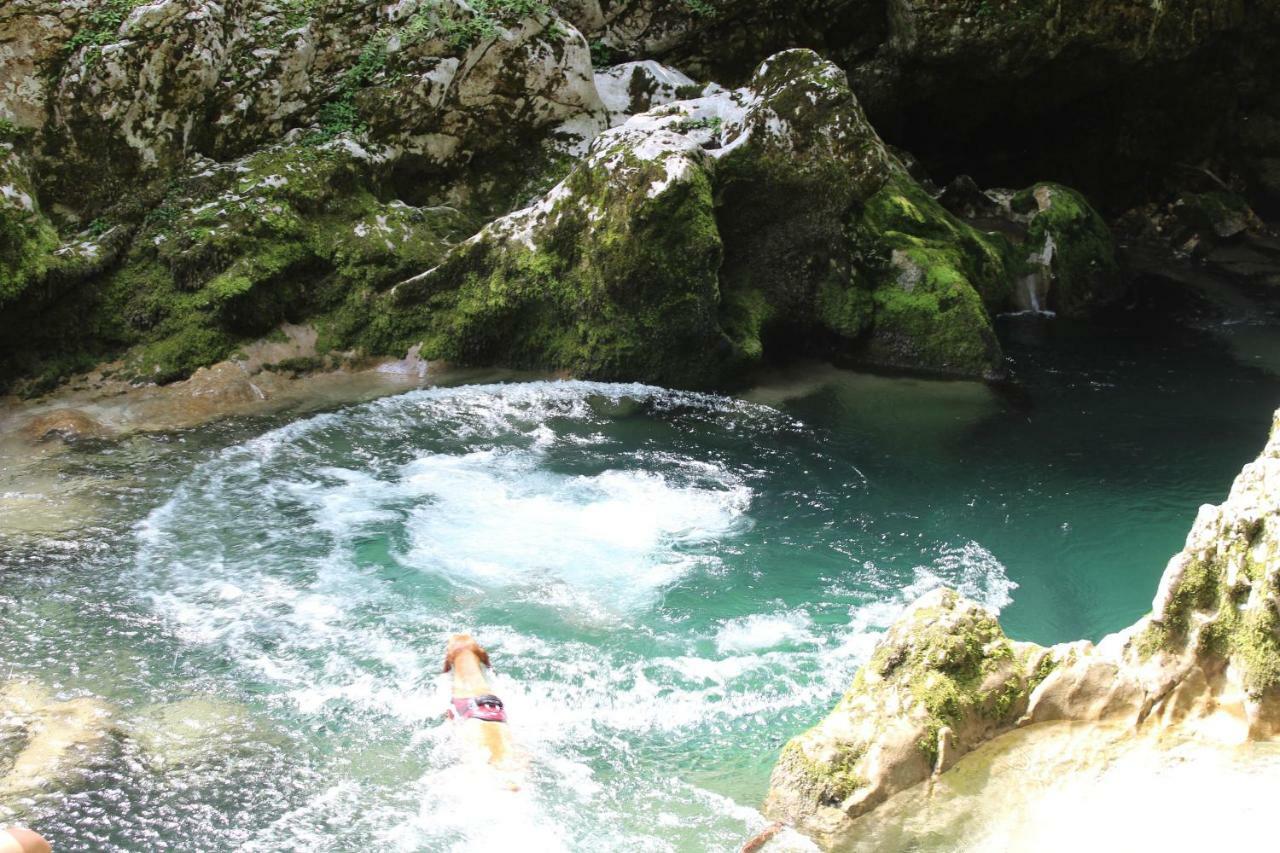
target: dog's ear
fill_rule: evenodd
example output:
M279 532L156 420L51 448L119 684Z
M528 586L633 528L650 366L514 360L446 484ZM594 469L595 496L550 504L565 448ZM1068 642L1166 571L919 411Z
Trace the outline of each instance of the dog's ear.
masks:
M444 660L442 672L446 674L450 672L452 668L453 660L454 655L451 650L446 653Z
M472 648L480 662L486 667L491 667L489 656L486 650L481 647L477 644L474 644Z

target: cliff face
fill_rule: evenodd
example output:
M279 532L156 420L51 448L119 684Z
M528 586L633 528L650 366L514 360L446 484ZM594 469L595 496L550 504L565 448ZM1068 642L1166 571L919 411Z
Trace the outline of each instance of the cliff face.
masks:
M1039 306L1080 315L1118 294L1110 238L1084 198L1060 185L1038 184L1008 199L999 234L975 229L940 208L869 122L863 104L902 141L915 107L946 118L946 132L910 133L912 147L951 149L981 163L1028 146L1010 138L952 145L992 116L1009 114L1008 81L1045 95L1036 112L1075 109L1071 86L1090 67L1112 68L1122 84L1187 63L1200 70L1224 37L1270 30L1270 11L1231 3L1055 5L952 2L835 2L446 0L225 0L13 0L0 12L0 381L36 390L103 359L125 356L121 375L162 382L186 376L289 321L313 322L323 350L400 355L416 344L427 358L569 370L582 375L705 386L765 356L803 352L863 363L972 376L998 374L1003 361L989 323L991 311ZM1188 102L1226 110L1225 101L1196 95ZM692 78L648 60L680 61ZM782 49L808 44L830 57Z
M892 143L910 148L939 173L969 172L986 184L1019 185L1047 176L1081 187L1094 197L1120 205L1205 157L1216 161L1215 171L1238 172L1252 184L1255 204L1280 202L1276 180L1276 127L1280 106L1268 81L1275 78L1280 21L1275 4L1212 0L1172 3L1081 0L802 0L798 2L658 0L579 2L575 19L589 38L615 49L620 57L651 56L718 79L743 80L755 58L787 46L811 47L845 68L872 121Z
M1009 641L989 613L947 590L936 591L915 604L887 634L839 704L821 724L788 742L775 768L765 809L833 849L850 845L869 824L860 821L893 796L934 780L944 780L959 758L1002 735L1046 723L1096 723L1099 743L1115 741L1114 732L1186 737L1234 744L1280 737L1280 437L1280 411L1261 457L1244 468L1223 505L1202 507L1182 552L1170 559L1148 617L1094 646L1084 641L1047 648ZM1074 749L1089 739L1076 734Z

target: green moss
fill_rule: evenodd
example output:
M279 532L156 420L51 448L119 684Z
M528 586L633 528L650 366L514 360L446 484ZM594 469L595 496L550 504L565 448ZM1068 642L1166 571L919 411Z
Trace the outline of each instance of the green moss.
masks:
M56 263L51 254L60 244L58 233L40 210L35 191L21 157L12 144L0 142L0 186L5 190L0 196L0 306L16 301L29 287L42 281L50 267Z
M129 372L138 378L162 384L185 378L198 369L226 358L235 349L236 341L224 332L192 323L158 340L143 346L135 352L129 361Z
M359 314L361 302L395 281L434 265L457 232L451 225L459 216L446 209L425 210L377 200L364 165L341 150L296 145L267 149L238 164L178 182L140 224L136 239L117 267L47 300L25 299L13 322L36 331L26 339L6 342L21 349L11 354L10 363L27 376L58 367L51 355L73 351L105 356L130 349L128 373L143 380L171 381L229 355L241 342L267 333L283 322L344 310ZM329 336L332 346L349 345L350 336Z
M764 293L757 289L736 289L725 293L721 311L721 323L726 335L738 348L746 360L758 361L763 355L762 332L775 313Z
M1185 193L1181 195L1174 211L1185 226L1206 236L1230 237L1248 228L1257 218L1245 199L1233 193L1221 191L1203 193Z
M0 206L0 305L18 298L29 286L42 280L51 262L50 254L59 246L58 235L51 225L37 214L29 214L10 206Z
M280 373L290 374L294 376L311 373L324 369L327 361L321 356L299 356L284 359L264 366L265 369Z
M1163 622L1150 624L1136 640L1139 655L1143 660L1161 652L1181 653L1194 636L1197 655L1230 658L1240 669L1245 689L1256 698L1280 688L1280 620L1272 604L1273 595L1267 580L1265 565L1257 565L1252 558L1253 540L1259 531L1255 530L1242 541L1236 541L1212 560L1197 560L1188 565L1169 602ZM1244 573L1257 587L1251 592L1247 586L1229 588L1222 580L1225 566L1237 560L1244 565ZM1202 618L1196 621L1193 614L1202 614Z
M865 752L866 745L847 747L836 754L829 763L811 760L805 753L801 743L803 735L788 742L778 759L778 766L784 768L790 778L800 780L799 785L815 802L829 806L838 806L859 789L868 785L867 779L853 770Z
M425 356L459 362L565 369L586 376L639 378L683 384L703 383L715 368L713 348L721 338L713 322L720 248L709 183L705 174L674 184L655 197L614 187L611 174L581 167L568 178L571 194L551 218L558 226L533 249L485 237L450 255L427 282L401 288L378 303L354 340L364 349L395 352L422 341ZM635 162L636 180L645 182L666 170L661 163ZM346 315L333 318L335 326L352 320Z
M1008 299L1008 281L1000 239L981 234L950 215L905 174L896 174L865 204L856 233L863 265L874 282L871 334L865 357L876 363L916 367L948 373L982 376L1000 370L1003 359L984 301L997 306Z
M1242 618L1238 630L1231 635L1229 644L1233 654L1237 656L1243 665L1243 681L1246 691L1257 699L1280 688L1280 618L1273 607L1268 603L1251 610Z
M89 8L78 29L67 42L64 49L68 54L73 53L87 46L95 50L103 45L109 44L117 38L119 29L134 8L143 4L147 0L97 0ZM92 63L92 54L86 57L86 63Z
M993 616L970 604L962 613L955 612L961 600L952 592L945 593L942 610L934 613L924 607L913 611L909 626L897 628L877 649L867 666L891 683L887 689L910 696L922 711L922 734L917 744L929 764L936 763L938 735L944 727L959 729L966 720L979 717L1006 724L1044 674L1027 672L1027 661L1015 657L1013 649ZM1008 673L995 689L981 689L996 672Z

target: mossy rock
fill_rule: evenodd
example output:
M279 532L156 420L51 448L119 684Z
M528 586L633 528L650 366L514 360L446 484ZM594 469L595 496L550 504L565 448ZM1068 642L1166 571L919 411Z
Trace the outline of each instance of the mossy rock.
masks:
M1040 183L1015 194L1010 203L1014 213L1030 216L1020 264L1014 260L1010 268L1024 274L1047 255L1051 280L1048 296L1049 308L1067 317L1085 317L1097 309L1118 300L1124 294L1124 284L1119 271L1114 240L1106 223L1081 194L1060 184Z
M56 231L40 210L36 191L13 143L0 141L0 306L18 299L29 286L42 281L51 261L51 255L60 243Z
M775 767L765 805L766 815L788 822L819 840L829 841L847 834L852 822L896 793L910 787L1000 733L1012 729L1027 708L1030 695L1057 663L1041 647L1009 641L991 612L947 589L939 589L921 598L890 628L830 714L820 724L787 742Z
M267 334L280 323L337 310L435 262L444 251L447 237L456 233L459 214L445 209L425 210L378 199L371 165L339 140L321 147L306 141L276 146L226 165L199 161L135 227L136 235L116 266L86 281L70 277L51 299L29 300L6 314L4 323L22 331L7 339L11 367L34 372L84 365L84 361L128 351L127 372L139 379L167 383L231 355L242 341ZM69 353L86 356L67 361Z
M874 259L874 318L864 357L871 362L891 366L911 366L935 372L967 376L991 376L1002 372L1003 356L986 306L1001 307L1009 300L1009 274L1005 262L1005 245L1002 238L986 235L953 217L904 172L899 172L865 204L859 231L864 256Z

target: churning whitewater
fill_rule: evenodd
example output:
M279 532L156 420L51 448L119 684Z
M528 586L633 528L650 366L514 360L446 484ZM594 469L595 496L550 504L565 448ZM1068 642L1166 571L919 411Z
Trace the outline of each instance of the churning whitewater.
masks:
M216 681L235 684L263 718L263 727L291 733L253 748L282 751L301 781L290 809L244 839L262 849L368 835L390 849L435 849L504 841L521 849L707 849L731 846L764 824L753 808L779 740L824 712L903 604L943 581L997 609L1008 602L1012 586L998 560L974 541L933 543L929 560L912 565L877 564L872 545L887 534L849 507L869 486L856 469L824 452L822 435L774 409L733 399L633 385L549 382L423 390L300 421L222 451L198 468L137 527L138 550L128 582ZM482 637L492 653L515 735L531 757L530 784L497 805L490 790L461 771L441 714L447 700L439 663L444 637L462 629ZM832 572L832 562L792 543L814 536L839 552L865 538L868 557ZM789 505L791 532L768 522ZM793 489L789 477L804 472L811 486Z

